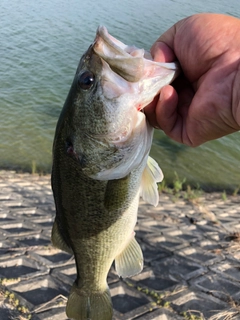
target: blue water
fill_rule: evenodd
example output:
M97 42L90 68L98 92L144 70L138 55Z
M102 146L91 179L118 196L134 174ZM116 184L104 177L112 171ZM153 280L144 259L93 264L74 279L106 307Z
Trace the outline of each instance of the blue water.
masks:
M185 0L181 1L159 0L105 1L53 0L32 1L22 0L1 0L0 5L0 107L0 168L13 168L31 171L34 162L38 171L51 172L51 149L56 123L80 58L94 38L96 29L99 24L106 25L110 33L124 42L149 49L158 36L178 20L192 14L200 12L218 12L240 17L240 6L237 0L229 1L217 0L209 2ZM192 149L169 140L163 133L159 131L155 134L152 153L163 169L167 181L172 181L175 170L180 177L186 177L189 183L220 188L234 188L239 185L240 155L239 133L206 144L200 147Z

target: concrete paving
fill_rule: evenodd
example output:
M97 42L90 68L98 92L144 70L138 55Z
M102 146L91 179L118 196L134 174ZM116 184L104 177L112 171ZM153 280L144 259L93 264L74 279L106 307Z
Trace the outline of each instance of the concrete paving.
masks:
M160 196L159 206L155 208L142 202L140 203L138 223L136 227L136 236L143 250L145 261L143 273L126 280L119 279L112 267L108 279L114 308L114 320L153 320L208 319L215 320L240 319L240 243L240 195L227 197L220 193L204 194L190 201L182 196L178 197L163 193ZM72 256L52 247L50 237L55 211L50 183L50 176L42 176L26 174L18 174L12 171L0 171L0 319L66 320L65 307L69 291L76 275L75 263Z

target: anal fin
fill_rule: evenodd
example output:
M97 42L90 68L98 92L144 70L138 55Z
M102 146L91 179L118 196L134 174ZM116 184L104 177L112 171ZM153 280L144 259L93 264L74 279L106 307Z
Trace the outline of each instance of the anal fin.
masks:
M66 252L70 254L73 254L73 252L71 248L67 245L61 234L59 230L58 224L57 223L55 219L52 229L51 239L53 246Z
M127 246L115 259L115 265L116 271L118 275L124 278L133 276L141 272L143 268L143 256L141 248L134 237L133 237Z

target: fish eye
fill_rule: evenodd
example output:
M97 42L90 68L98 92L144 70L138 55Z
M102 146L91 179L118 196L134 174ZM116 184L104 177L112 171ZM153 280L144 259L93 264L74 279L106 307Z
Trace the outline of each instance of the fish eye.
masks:
M83 72L83 73L79 75L78 80L78 85L79 85L81 89L86 90L90 89L93 84L95 80L95 77L93 73L89 71L87 71Z

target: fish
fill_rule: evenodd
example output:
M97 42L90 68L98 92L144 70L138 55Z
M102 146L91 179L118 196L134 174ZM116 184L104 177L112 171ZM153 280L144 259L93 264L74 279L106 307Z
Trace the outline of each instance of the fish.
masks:
M109 34L105 26L100 26L92 43L81 58L69 92L57 123L53 145L53 160L51 181L56 210L56 215L52 229L51 241L54 246L73 255L75 259L77 275L70 292L65 312L69 318L77 320L110 320L113 316L113 310L110 291L107 282L107 275L114 261L117 274L123 278L130 277L141 272L143 268L143 253L136 239L134 230L137 220L137 214L140 196L147 202L156 206L159 200L157 184L163 179L163 174L156 161L149 156L152 141L153 131L144 114L144 107L149 104L160 91L163 86L172 82L178 74L178 63L156 63L147 51L133 46L126 45Z

